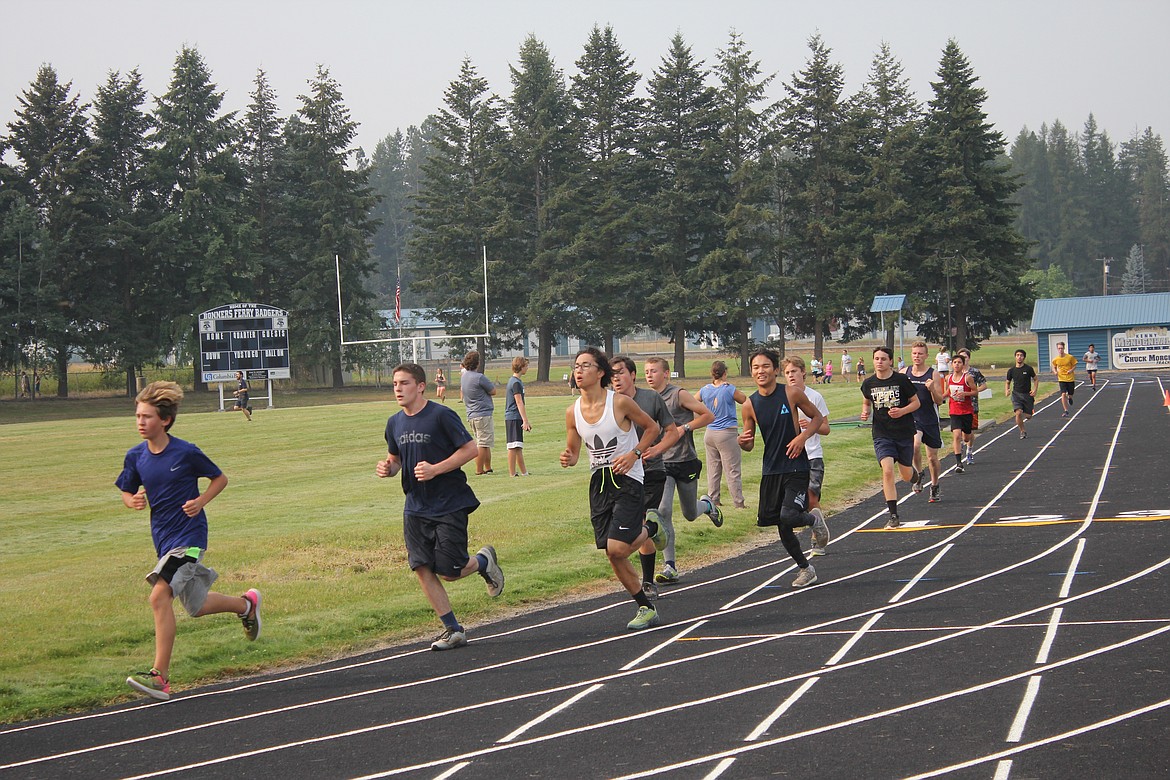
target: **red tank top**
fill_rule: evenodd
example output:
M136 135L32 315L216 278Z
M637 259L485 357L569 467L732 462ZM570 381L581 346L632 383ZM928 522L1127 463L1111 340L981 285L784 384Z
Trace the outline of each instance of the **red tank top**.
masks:
M972 398L968 396L957 400L953 394L971 390L966 383L967 373L965 372L956 380L953 374L947 374L946 379L949 402L949 414L954 415L966 415L974 413Z

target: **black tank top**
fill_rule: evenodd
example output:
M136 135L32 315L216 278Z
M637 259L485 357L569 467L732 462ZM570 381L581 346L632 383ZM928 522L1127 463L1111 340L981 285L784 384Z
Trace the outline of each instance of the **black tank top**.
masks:
M805 471L810 469L808 458L803 447L797 459L790 459L787 454L787 446L799 433L788 397L786 385L778 385L772 394L765 396L756 391L750 398L759 426L764 445L763 474L780 474Z

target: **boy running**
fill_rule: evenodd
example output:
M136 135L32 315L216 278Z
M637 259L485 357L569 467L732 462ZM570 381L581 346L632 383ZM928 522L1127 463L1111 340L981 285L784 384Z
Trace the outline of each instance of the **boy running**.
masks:
M952 372L947 375L945 384L948 399L950 422L953 442L953 452L956 459L955 474L964 474L962 446L965 435L970 434L972 430L973 410L971 398L978 393L970 376L966 370L966 362L961 354L956 354L952 359Z
M941 378L936 374L935 367L927 365L928 347L924 341L918 341L911 345L912 362L904 373L915 386L920 406L913 414L915 428L913 466L919 476L912 486L915 493L922 492L922 484L925 471L922 467L921 450L924 444L927 451L927 460L931 481L928 500L932 503L940 501L940 490L939 481L941 469L938 453L942 446L941 431L937 408L945 400Z
M660 619L628 558L659 532L655 522L645 519L643 455L659 437L661 427L630 398L609 389L613 370L606 355L594 347L588 347L575 355L573 370L580 397L566 409L567 442L559 460L564 469L578 463L582 443L589 452L591 475L589 492L590 512L597 548L604 550L619 581L639 606L637 614L626 626L631 630L643 630L659 624ZM639 438L635 425L644 431Z
M737 441L744 451L752 451L758 423L764 444L764 452L757 524L762 527L776 526L783 546L800 569L792 587L804 587L817 583L816 572L803 553L793 529L811 525L815 545L823 549L829 540L829 532L820 509L807 510L810 467L805 447L808 439L821 427L824 417L804 392L794 387L778 385L777 379L780 363L778 352L762 348L751 355L750 368L758 389L743 406L744 428ZM808 426L802 431L795 415L797 408L809 417Z
M1014 412L1016 425L1019 431L1019 438L1022 440L1027 438L1025 422L1030 419L1033 413L1035 397L1039 386L1038 377L1033 367L1025 363L1026 353L1022 348L1015 351L1015 365L1008 370L1005 383L1005 397L1010 393Z
M805 451L809 461L809 476L808 503L809 511L819 508L825 471L824 455L821 436L830 434L829 410L823 396L817 391L807 387L804 360L797 356L783 358L781 364L787 385L802 391L822 414L823 419L821 424L806 440ZM812 556L820 556L826 554L827 534L822 535L814 533L812 546L808 554ZM802 413L798 412L799 425L802 431L809 430L810 420Z
M506 583L493 546L483 546L474 557L467 556L468 517L480 504L467 482L462 466L476 459L479 449L456 412L444 405L430 403L424 396L427 375L420 365L406 362L395 367L392 373L394 393L401 410L389 418L384 432L389 454L376 464L375 472L381 479L401 474L401 484L405 496L403 530L409 566L415 573L426 598L444 626L431 645L431 650L444 651L467 645L466 631L456 618L441 580L455 581L478 572L484 580L490 597L499 597Z
M155 623L155 652L153 668L126 678L133 689L162 701L170 698L169 668L176 632L176 620L172 603L177 597L191 617L233 612L241 618L247 639L254 640L261 634L260 591L251 588L241 597L228 596L209 590L219 575L201 563L208 544L208 526L204 507L227 486L227 477L197 446L170 435L184 391L173 382L159 381L149 384L136 396L137 431L144 441L127 451L122 472L115 482L125 507L140 511L150 506L151 534L159 560L146 579L152 587L149 599ZM205 491L200 495L198 481L201 477L211 480Z
M916 431L913 414L921 405L914 385L905 375L893 371L893 350L883 346L875 348L872 354L874 374L862 383L863 404L860 419L865 422L873 411L872 433L875 453L881 467L883 491L889 514L885 528L894 529L899 527L900 521L897 510L897 498L895 464L899 467L903 480L913 485L921 479L913 465L913 449Z
M237 371L235 377L237 384L237 389L234 391L235 401L232 411L242 411L249 422L252 420L252 408L250 404L250 387L242 371Z
M1094 344L1090 344L1087 351L1082 357L1090 382L1092 389L1096 390L1096 385L1095 381L1099 363L1100 353L1096 352Z
M1066 351L1066 346L1064 342L1058 342L1056 346L1057 354L1050 362L1056 374L1061 392L1061 399L1063 410L1062 417L1068 417L1070 409L1073 405L1073 398L1075 390L1075 368L1077 364L1077 359Z

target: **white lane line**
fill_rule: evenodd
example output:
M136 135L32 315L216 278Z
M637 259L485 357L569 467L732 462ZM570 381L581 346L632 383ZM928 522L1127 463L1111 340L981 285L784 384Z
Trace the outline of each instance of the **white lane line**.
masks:
M905 586L889 599L888 603L893 604L899 601L937 564L954 545L952 544L946 544L937 554L933 559L929 562L916 574L909 580Z
M1076 574L1078 565L1083 553L1086 541L1084 538L1079 540L1074 552L1072 560L1063 580L1059 595L1063 598L1069 594L1073 580Z
M883 617L884 613L878 612L871 616L838 650L825 664L825 666L836 666L844 657L875 623Z
M571 706L592 693L602 689L605 685L597 684L578 692L570 698L523 725L501 739L497 740L498 744L511 742L532 728Z
M1010 743L1018 743L1022 739L1023 731L1038 693L1041 680L1040 674L1030 677L1023 697L1009 731L1006 741Z
M1035 661L1036 664L1043 664L1047 662L1050 652L1053 643L1063 615L1063 608L1058 607L1054 609L1046 630L1045 635Z
M770 727L802 697L820 678L813 677L808 679L791 694L766 718L746 737L744 741L751 742L756 740L767 732Z
M1169 698L1068 731L975 759L910 777L904 780L924 780L952 773L959 770L998 760L1008 756L1018 755L1032 749L1066 741L1073 738L1169 707Z
M464 768L470 765L470 762L460 762L446 771L436 776L433 780L446 780L451 777Z
M711 772L704 776L703 780L716 780L735 762L735 758L728 758L718 763L716 766Z
M997 765L993 780L1008 780L1013 762L1010 760L1002 760Z
M1050 603L973 628L959 630L950 634L852 661L818 672L805 672L696 700L685 702L600 723L464 754L410 767L395 769L380 776L440 766L459 760L469 760L513 747L527 745L698 706L772 688L816 676L887 660L893 657L971 634L1059 606ZM515 695L501 699L362 728L214 758L193 764L168 768L124 779L138 780L211 766L274 752L388 729L572 689L586 685L612 681L636 674L642 674L758 645L770 640L758 640L733 648L726 648L643 668L637 671L611 674L594 680L566 684L555 688ZM972 692L1026 677L1031 674L1061 667L1170 632L1169 624L1109 646L1064 659L1030 671L1020 672L992 683L979 684L965 692ZM1062 603L1074 603L1129 584L1169 565L1168 558L1147 568L1093 590L1070 597ZM737 754L734 750L686 763L690 765ZM809 736L829 729L825 727L778 740L784 741L801 736ZM923 702L932 703L950 698L953 694L941 694ZM872 715L848 721L841 725L865 722L878 716ZM905 705L886 714L895 714L919 705ZM10 766L39 763L44 759L38 758ZM902 602L909 605L923 597ZM782 636L800 635L798 630Z
M693 631L706 624L709 620L703 619L686 626L683 630L671 637L655 646L642 655L636 658L620 668L621 671L627 671L635 668L662 650L683 638Z

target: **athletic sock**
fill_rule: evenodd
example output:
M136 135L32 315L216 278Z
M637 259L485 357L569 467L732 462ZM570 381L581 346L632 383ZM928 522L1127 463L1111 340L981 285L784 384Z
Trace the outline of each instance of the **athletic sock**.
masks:
M653 607L647 595L641 590L632 596L639 606L645 607L653 609Z
M910 481L913 484L918 483L921 472L912 466L912 477Z
M675 561L671 560L665 560L664 558L664 561L665 565L669 566L672 568L677 568L675 564Z
M659 525L656 521L650 520L645 520L644 524L647 529L649 537L653 537L657 534L659 529Z
M489 562L486 556L481 553L477 553L475 557L478 563L478 574L486 580L490 579L487 573Z
M449 612L439 617L445 627L453 631L460 631L464 630L455 617L453 611L449 611Z
M888 510L891 515L897 515L897 500L886 500Z
M656 555L652 553L651 554L639 553L642 571L642 578L644 583L654 582Z
M247 618L251 614L252 608L252 602L248 598L244 598L245 604L245 610L238 615L242 618Z

